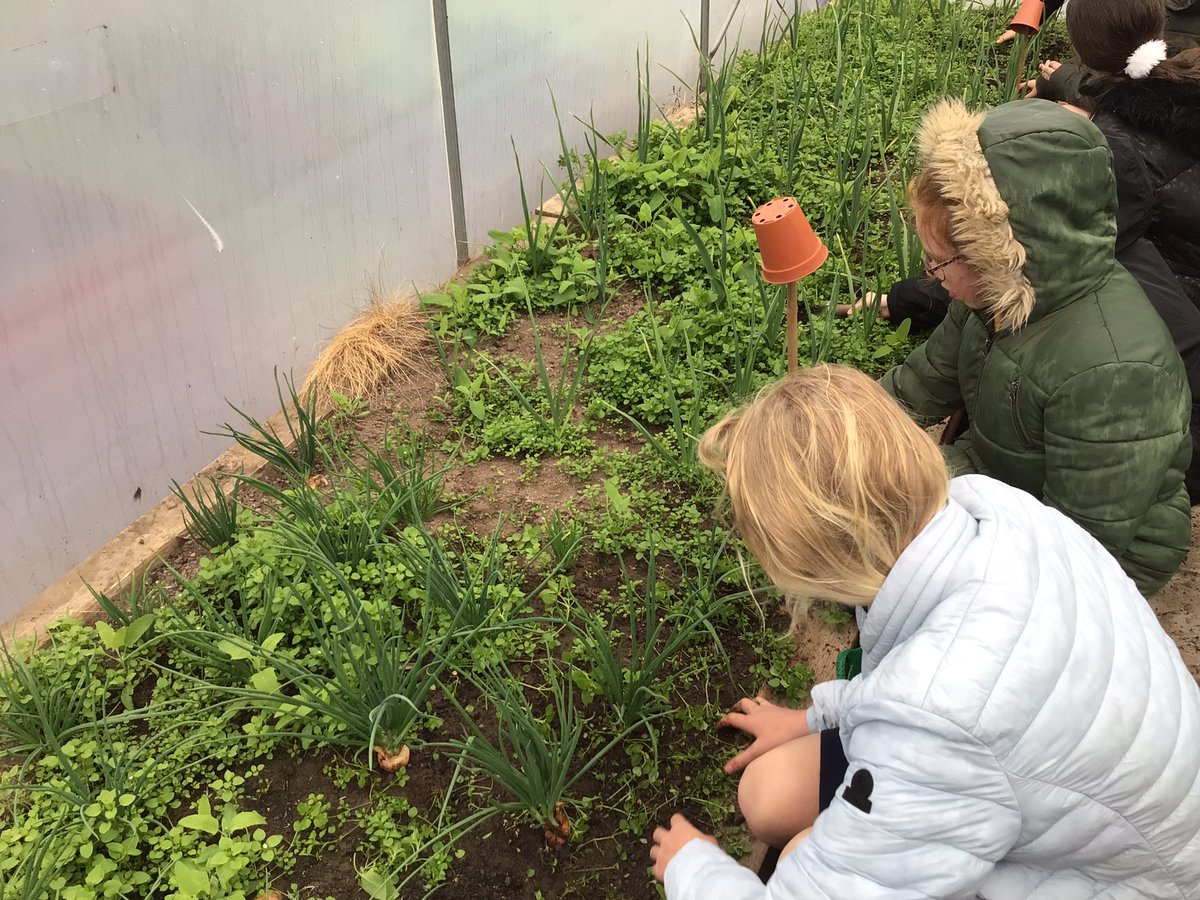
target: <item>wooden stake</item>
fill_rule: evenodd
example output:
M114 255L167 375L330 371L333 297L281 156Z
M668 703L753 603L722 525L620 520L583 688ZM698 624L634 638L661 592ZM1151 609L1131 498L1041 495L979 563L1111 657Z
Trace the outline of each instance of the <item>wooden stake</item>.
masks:
M788 371L790 375L798 370L798 303L797 282L790 282L787 287L787 331L788 353Z

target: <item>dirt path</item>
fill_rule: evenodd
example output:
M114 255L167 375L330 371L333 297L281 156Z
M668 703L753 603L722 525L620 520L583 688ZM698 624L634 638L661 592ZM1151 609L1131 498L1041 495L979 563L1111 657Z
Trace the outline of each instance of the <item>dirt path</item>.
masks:
M1180 570L1171 581L1151 599L1151 604L1167 632L1173 637L1179 647L1183 659L1194 676L1200 679L1200 603L1200 508L1193 509L1192 532L1192 549Z

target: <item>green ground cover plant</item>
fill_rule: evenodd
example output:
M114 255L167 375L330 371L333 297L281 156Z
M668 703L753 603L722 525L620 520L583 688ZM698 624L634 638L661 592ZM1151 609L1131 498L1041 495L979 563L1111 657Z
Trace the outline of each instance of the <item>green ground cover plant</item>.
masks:
M830 249L829 262L803 284L802 361L832 360L881 373L913 346L907 328L889 329L869 315L839 320L832 306L920 269L920 250L903 207L917 117L932 100L949 92L981 106L1012 96L1016 52L991 46L1010 10L930 0L838 0L817 12L774 19L758 51L707 66L690 125L665 121L656 99L636 85L640 118L632 135L601 135L590 123L560 122L562 217L536 217L523 183L520 226L496 233L481 265L424 301L446 384L430 387L418 408L390 409L386 400L332 396L333 417L320 423L317 396L277 377L284 433L246 414L219 431L271 464L260 476L179 493L196 550L120 598L97 595L106 621L55 623L45 648L3 646L0 659L0 898L268 898L475 896L654 897L642 843L663 809L686 808L734 847L745 846L732 784L719 770L729 746L711 727L731 701L764 687L798 704L812 681L773 594L714 509L719 487L697 464L696 439L717 414L783 372L783 289L762 282L749 213L776 194L795 194ZM643 86L653 65L647 49L636 60ZM838 611L823 612L834 633L850 624ZM581 125L582 152L567 139Z

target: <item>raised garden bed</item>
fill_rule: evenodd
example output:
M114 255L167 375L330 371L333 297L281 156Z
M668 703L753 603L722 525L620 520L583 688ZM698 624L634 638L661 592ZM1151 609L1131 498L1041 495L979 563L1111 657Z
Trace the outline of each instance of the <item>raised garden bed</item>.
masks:
M202 514L191 541L170 559L173 575L108 604L111 619L96 626L59 622L47 649L12 654L0 682L0 739L12 764L0 777L0 898L246 897L273 890L290 897L654 897L645 844L653 825L679 808L734 849L748 845L722 764L734 741L712 727L732 701L764 688L799 704L816 670L828 678L834 652L851 639L848 614L818 608L797 650L778 602L714 512L718 488L695 462L695 438L717 413L783 372L782 291L759 278L748 213L775 194L797 195L833 253L806 285L800 358L839 360L876 374L904 356L912 341L869 317L835 320L833 305L919 268L919 250L902 211L913 129L924 106L947 92L981 105L1002 100L1012 79L1010 51L991 47L1008 11L908 1L845 0L784 24L761 50L720 67L687 128L655 121L650 97L635 135L592 137L591 154L564 156L563 213L498 235L485 263L425 301L430 375L387 387L367 401L338 396L329 419L300 424L299 449L275 448L277 466L241 485L234 504L192 500ZM234 423L242 441L255 437L252 425Z

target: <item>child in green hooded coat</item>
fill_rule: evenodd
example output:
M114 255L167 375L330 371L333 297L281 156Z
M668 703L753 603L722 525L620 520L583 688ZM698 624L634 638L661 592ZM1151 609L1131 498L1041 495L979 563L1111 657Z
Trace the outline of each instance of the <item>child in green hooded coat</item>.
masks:
M1188 389L1182 362L1167 330L1142 291L1114 256L1116 196L1111 154L1102 134L1089 120L1048 101L1019 101L976 114L950 99L927 112L917 136L923 165L910 187L910 200L925 251L927 275L938 279L956 302L933 334L880 382L917 419L931 424L964 407L971 427L945 450L955 474L983 473L1022 489L1072 518L1105 545L1146 596L1161 587L1180 566L1190 544L1190 508L1183 480L1190 456Z

